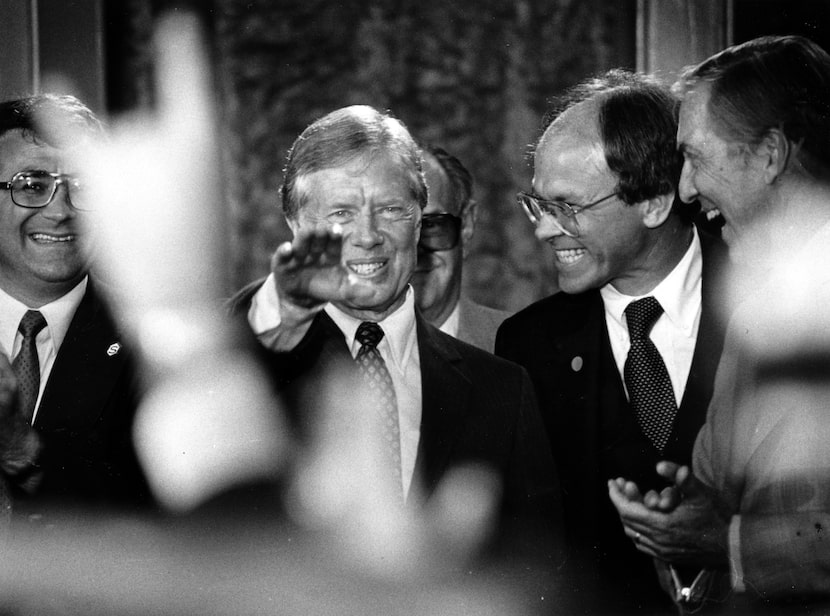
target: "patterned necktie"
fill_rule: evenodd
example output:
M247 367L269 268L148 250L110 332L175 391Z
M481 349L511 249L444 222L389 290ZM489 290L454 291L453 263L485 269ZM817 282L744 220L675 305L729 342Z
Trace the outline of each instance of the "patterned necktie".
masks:
M400 433L396 396L392 380L386 365L377 348L385 333L377 323L363 321L358 328L355 339L361 344L356 359L362 374L368 384L371 396L377 403L385 456L388 463L385 465L391 473L393 484L402 496Z
M630 349L624 366L624 379L634 413L643 432L653 443L658 450L662 452L670 435L677 409L673 388L665 365L659 352L649 336L649 332L663 311L658 301L653 297L647 297L630 303L625 310L631 343Z
M15 358L12 365L18 380L20 408L22 415L31 422L39 390L40 380L40 370L36 342L36 336L46 325L46 321L39 311L28 310L21 320L18 330L22 335L22 343L19 353Z

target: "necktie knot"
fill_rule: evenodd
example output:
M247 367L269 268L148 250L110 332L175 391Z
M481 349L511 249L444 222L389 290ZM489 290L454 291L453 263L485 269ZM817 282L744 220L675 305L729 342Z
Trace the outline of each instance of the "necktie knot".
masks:
M375 349L384 336L384 333L381 327L375 322L362 322L358 328L356 334L356 340L367 350Z
M18 329L24 338L35 336L47 325L46 321L42 314L38 311L32 310L28 310L24 315L20 322Z
M656 321L663 312L663 308L654 297L650 296L630 303L625 310L630 339L632 340L644 338L648 336L651 329Z

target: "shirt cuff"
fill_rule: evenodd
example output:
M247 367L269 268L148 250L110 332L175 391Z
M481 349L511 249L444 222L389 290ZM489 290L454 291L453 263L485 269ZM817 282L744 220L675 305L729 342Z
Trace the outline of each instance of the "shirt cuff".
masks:
M745 592L744 573L741 560L740 529L741 515L733 515L731 518L728 533L730 570L731 586L735 592Z
M277 328L281 322L280 305L274 276L272 272L253 296L247 316L250 327L257 336L261 336Z

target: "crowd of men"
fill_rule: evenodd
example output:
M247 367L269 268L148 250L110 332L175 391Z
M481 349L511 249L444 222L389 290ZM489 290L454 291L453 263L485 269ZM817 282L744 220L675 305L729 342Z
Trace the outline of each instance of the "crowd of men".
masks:
M367 431L353 446L372 452L356 474L390 510L430 511L455 468L484 468L496 485L487 555L520 560L571 598L562 605L591 614L821 610L830 605L830 454L826 394L830 338L824 337L830 225L830 55L804 37L762 37L727 49L684 72L673 89L649 76L615 69L573 87L549 109L534 149L532 189L518 193L518 204L554 252L558 291L512 315L477 305L462 293L462 266L477 220L472 176L455 156L434 145L418 143L402 121L364 104L337 109L307 126L288 152L281 191L282 209L293 237L275 250L270 274L236 293L228 316L252 333L248 344L265 372L302 461L332 416L361 417ZM80 144L53 128L65 124L92 141L103 129L89 110L71 96L41 95L0 104L0 252L0 497L7 524L49 525L56 510L153 512L157 507L137 457L132 431L143 393L135 353L107 308L105 284L95 276L89 194L77 173Z

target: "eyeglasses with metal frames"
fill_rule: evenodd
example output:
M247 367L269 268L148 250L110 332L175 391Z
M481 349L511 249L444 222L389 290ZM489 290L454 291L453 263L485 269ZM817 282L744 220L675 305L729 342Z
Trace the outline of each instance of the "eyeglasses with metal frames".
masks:
M25 170L17 173L7 182L0 182L0 189L10 190L12 200L16 205L26 208L39 208L47 206L53 199L60 184L66 185L68 199L73 208L80 210L91 209L85 206L85 191L81 182L78 178L66 174L54 173L43 170Z
M575 205L559 200L548 200L533 194L521 191L517 195L517 199L532 223L537 226L541 223L542 217L546 214L553 216L557 224L564 233L571 237L578 237L580 232L578 220L575 216L580 212L600 204L614 197L618 197L619 193L616 191L595 201L584 205Z

